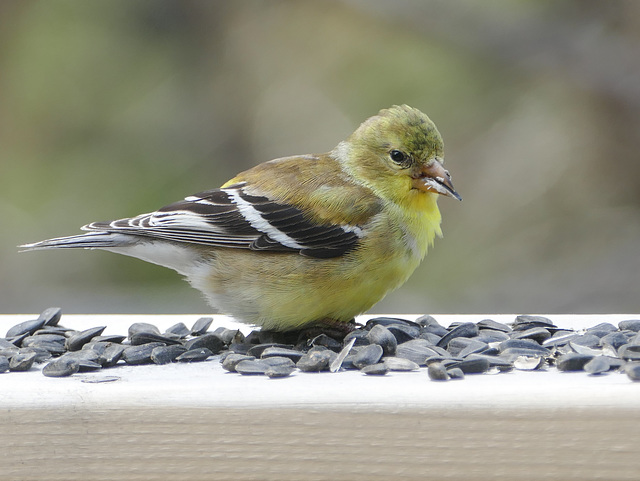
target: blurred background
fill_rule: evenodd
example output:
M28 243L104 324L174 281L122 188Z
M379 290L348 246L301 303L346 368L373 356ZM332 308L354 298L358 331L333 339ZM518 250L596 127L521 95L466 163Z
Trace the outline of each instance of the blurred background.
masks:
M0 12L0 313L32 313L56 305L71 313L210 313L208 305L175 272L137 260L99 251L51 251L19 254L15 245L78 232L82 224L148 212L196 192L216 187L239 171L275 157L331 150L366 118L391 105L406 103L425 112L435 121L444 137L447 165L464 202L441 198L444 234L408 283L375 307L375 312L398 313L640 313L640 1L442 1L408 0L281 1L115 0L107 2L2 0Z

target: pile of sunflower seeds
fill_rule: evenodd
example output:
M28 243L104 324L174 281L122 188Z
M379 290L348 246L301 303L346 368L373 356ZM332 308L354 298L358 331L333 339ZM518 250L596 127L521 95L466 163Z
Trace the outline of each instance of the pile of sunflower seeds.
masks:
M102 335L105 325L78 331L60 326L61 308L48 308L35 320L23 322L12 327L0 341L0 371L28 371L37 363L46 363L41 371L47 377L60 377L122 365L160 364L205 361L218 354L224 370L246 375L266 375L270 377L285 377L295 372L333 372L346 369L358 370L369 375L383 375L391 371L417 371L425 367L429 378L435 381L461 379L470 374L507 372L513 370L544 370L553 368L563 371L585 371L593 376L622 371L633 381L640 381L640 320L625 320L617 325L602 323L585 330L577 331L559 328L545 317L520 315L509 325L486 319L476 323L454 323L445 328L427 314L414 321L385 317L372 318L363 326L351 325L354 329L348 333L314 329L283 333L255 330L245 337L240 331L221 327L209 332L212 317L201 317L190 329L183 323L174 324L163 333L155 326L147 323L134 323L129 327L127 335Z

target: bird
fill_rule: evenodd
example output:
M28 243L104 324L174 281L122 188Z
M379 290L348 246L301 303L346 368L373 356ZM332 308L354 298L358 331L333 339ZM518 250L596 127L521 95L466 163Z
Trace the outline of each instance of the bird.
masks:
M19 246L24 251L57 248L100 249L137 258L175 270L204 295L211 306L239 321L273 331L291 331L318 326L343 326L368 310L390 292L404 284L423 259L436 236L441 237L441 216L437 203L439 195L463 200L453 187L450 174L444 167L443 139L435 125L427 115L407 105L394 105L365 120L349 137L327 153L284 157L261 163L239 174L218 188L195 194L152 212L107 222L93 222L82 227L84 234L56 238Z

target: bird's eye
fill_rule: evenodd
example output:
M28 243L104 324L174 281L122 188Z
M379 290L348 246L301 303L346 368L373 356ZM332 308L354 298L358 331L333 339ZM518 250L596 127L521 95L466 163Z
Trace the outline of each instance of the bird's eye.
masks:
M408 156L404 152L397 150L391 150L389 154L392 161L399 164L404 164L408 160Z

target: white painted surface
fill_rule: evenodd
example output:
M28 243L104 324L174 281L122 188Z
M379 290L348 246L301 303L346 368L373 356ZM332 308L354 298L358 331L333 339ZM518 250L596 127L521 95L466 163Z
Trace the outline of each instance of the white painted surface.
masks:
M591 376L584 373L561 373L553 369L546 372L515 372L492 375L468 375L462 381L436 382L430 381L424 368L417 372L391 373L385 376L366 376L356 371L317 374L297 372L288 378L270 379L264 376L244 376L224 371L219 364L219 355L204 363L133 366L124 365L91 373L80 373L67 378L46 378L35 366L29 373L0 373L0 408L52 408L81 406L86 409L124 407L220 407L249 408L290 407L320 409L400 410L433 408L468 409L472 408L527 409L562 407L625 408L640 408L640 383L632 383L625 374L613 373L602 376ZM60 324L80 330L100 325L108 326L104 334L126 334L128 326L134 322L151 322L162 330L180 321L190 327L199 315L64 315ZM560 327L578 329L590 327L600 322L617 323L621 320L640 317L636 315L547 315ZM515 315L433 315L444 326L454 321L477 321L488 317L501 322L511 322ZM0 335L17 322L37 317L32 315L2 315L0 319ZM238 328L247 333L252 329L222 316L216 316L211 331L218 326ZM111 382L88 382L108 379L117 378ZM416 317L403 315L397 317L408 318Z

